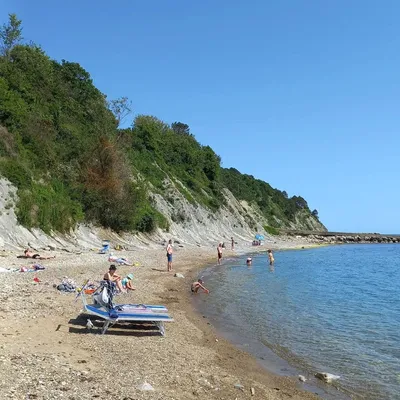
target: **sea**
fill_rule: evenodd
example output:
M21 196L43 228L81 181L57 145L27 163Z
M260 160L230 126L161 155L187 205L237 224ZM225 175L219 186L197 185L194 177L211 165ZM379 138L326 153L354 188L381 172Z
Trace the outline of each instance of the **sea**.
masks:
M210 291L210 295L202 294L194 296L195 305L201 313L209 319L220 333L239 347L255 356L265 367L278 374L293 376L301 374L307 378L304 388L315 392L325 399L344 399L349 398L375 400L400 400L400 244L358 244L330 246L311 249L278 251L274 252L275 265L270 267L266 253L254 254L251 267L246 265L247 254L226 261L220 266L210 266L202 272L204 284ZM318 372L327 372L341 377L331 385L321 383L313 376Z

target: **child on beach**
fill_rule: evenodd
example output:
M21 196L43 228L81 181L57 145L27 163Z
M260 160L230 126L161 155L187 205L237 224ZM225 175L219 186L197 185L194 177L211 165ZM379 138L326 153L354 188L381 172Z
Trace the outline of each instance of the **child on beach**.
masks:
M273 251L269 249L267 252L268 254L269 260L271 267L274 263L274 257L272 252Z
M208 294L209 292L209 290L207 289L202 285L203 281L202 279L198 279L197 281L192 283L191 288L191 292L197 294L199 289L201 288L204 292Z
M172 271L172 252L173 254L172 240L170 239L169 241L166 249L167 253L167 270L168 272Z
M122 287L126 290L135 290L135 288L133 286L132 282L134 275L131 273L130 273L121 281Z
M104 275L103 279L106 280L114 282L119 290L121 292L125 293L126 291L127 290L123 288L121 278L122 277L117 274L116 273L116 269L117 269L115 265L111 265L109 268L109 271Z

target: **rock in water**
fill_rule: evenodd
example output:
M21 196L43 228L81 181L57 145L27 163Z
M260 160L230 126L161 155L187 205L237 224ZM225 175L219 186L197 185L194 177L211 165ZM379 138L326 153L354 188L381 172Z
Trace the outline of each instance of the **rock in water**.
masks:
M301 382L306 382L307 379L302 375L299 375L298 378Z
M320 373L316 373L315 376L316 377L321 380L325 381L327 383L331 383L331 382L340 378L340 376L339 376L324 372Z

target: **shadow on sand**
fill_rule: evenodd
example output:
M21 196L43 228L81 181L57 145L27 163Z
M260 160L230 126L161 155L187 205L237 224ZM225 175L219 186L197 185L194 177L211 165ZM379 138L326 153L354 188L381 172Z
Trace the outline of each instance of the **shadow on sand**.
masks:
M130 335L136 337L162 336L155 325L147 323L117 323L108 329L105 335ZM69 324L74 326L69 326L69 332L76 334L100 334L104 323L104 321L100 319L96 319L92 315L84 314L80 314L77 318L69 320ZM86 325L89 318L94 326L92 329L88 329Z

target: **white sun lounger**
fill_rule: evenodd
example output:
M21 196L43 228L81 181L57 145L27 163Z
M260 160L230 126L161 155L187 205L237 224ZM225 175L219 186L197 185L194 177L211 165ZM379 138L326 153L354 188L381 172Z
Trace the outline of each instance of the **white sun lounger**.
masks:
M104 323L101 332L103 335L109 327L119 322L128 322L153 323L158 329L162 336L165 336L165 329L164 322L174 322L173 318L168 315L168 311L166 307L161 305L126 304L121 304L115 305L114 309L110 311L98 304L88 304L85 295L81 290L80 296L83 302L85 312L91 315L104 319Z

